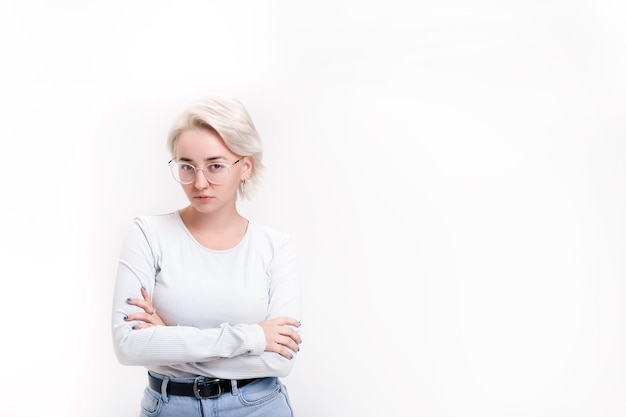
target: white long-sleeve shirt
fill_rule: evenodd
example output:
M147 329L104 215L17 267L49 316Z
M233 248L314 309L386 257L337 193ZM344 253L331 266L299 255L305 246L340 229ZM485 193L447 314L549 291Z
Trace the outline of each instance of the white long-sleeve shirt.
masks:
M178 212L161 215L136 217L124 242L119 262L113 301L112 322L113 343L118 360L125 365L141 365L156 372L172 377L194 377L199 375L228 379L234 379L288 375L296 358L289 360L274 352L265 352L265 335L258 323L275 317L288 316L299 320L301 313L301 294L294 247L288 235L251 221L243 238L234 248L219 251L207 249L196 241L184 224ZM138 322L125 321L123 317L144 310L126 303L128 298L142 298L140 290L146 288L159 315L167 325L136 330L131 327Z

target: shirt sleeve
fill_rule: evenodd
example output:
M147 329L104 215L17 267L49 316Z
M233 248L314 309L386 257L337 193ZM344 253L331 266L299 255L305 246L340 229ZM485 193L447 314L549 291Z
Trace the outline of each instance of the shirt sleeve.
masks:
M125 315L144 310L126 303L127 298L141 298L141 288L152 289L158 272L158 263L141 222L136 219L126 238L122 249L117 272L112 311L112 334L115 353L120 363L124 365L162 366L194 362L208 362L222 358L232 358L241 355L257 356L262 354L265 348L265 337L262 328L257 324L242 324L230 325L225 323L215 328L201 329L188 326L157 326L139 330L132 330L132 324L124 320Z

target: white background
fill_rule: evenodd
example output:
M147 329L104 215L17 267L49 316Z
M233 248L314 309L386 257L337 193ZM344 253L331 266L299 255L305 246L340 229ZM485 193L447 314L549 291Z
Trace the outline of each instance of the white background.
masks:
M120 245L134 215L172 211L187 204L183 194L168 174L165 138L171 122L188 101L215 93L238 97L250 111L265 144L267 176L259 197L240 206L247 217L291 233L299 249L305 300L302 350L292 374L286 380L297 416L611 417L626 415L626 217L626 6L619 0L453 1L62 1L2 1L0 8L0 109L3 157L1 234L2 280L2 362L0 415L135 416L146 379L145 369L118 365L113 352L109 324L111 298Z

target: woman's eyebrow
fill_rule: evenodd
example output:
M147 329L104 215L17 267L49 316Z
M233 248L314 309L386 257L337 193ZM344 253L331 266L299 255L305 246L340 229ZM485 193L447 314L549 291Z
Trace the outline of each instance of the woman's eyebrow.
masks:
M215 156L213 157L205 158L204 162L209 162L217 160L223 160L227 158L220 156ZM179 157L178 159L179 161L191 163L195 161L194 160L190 158L184 157Z

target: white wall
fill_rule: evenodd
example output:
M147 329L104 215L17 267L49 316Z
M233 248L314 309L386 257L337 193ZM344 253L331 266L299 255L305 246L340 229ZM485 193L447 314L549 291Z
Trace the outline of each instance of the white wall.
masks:
M146 370L118 365L111 346L109 324L112 288L121 241L134 215L173 211L187 202L169 176L164 139L172 119L189 100L215 93L233 95L246 104L266 144L267 183L257 199L240 207L248 217L292 233L299 248L305 299L302 353L287 383L298 416L478 416L483 417L626 416L626 264L623 257L626 249L626 118L626 8L620 1L345 1L85 1L3 1L0 6L0 108L3 142L1 251L3 270L1 415L136 416Z

